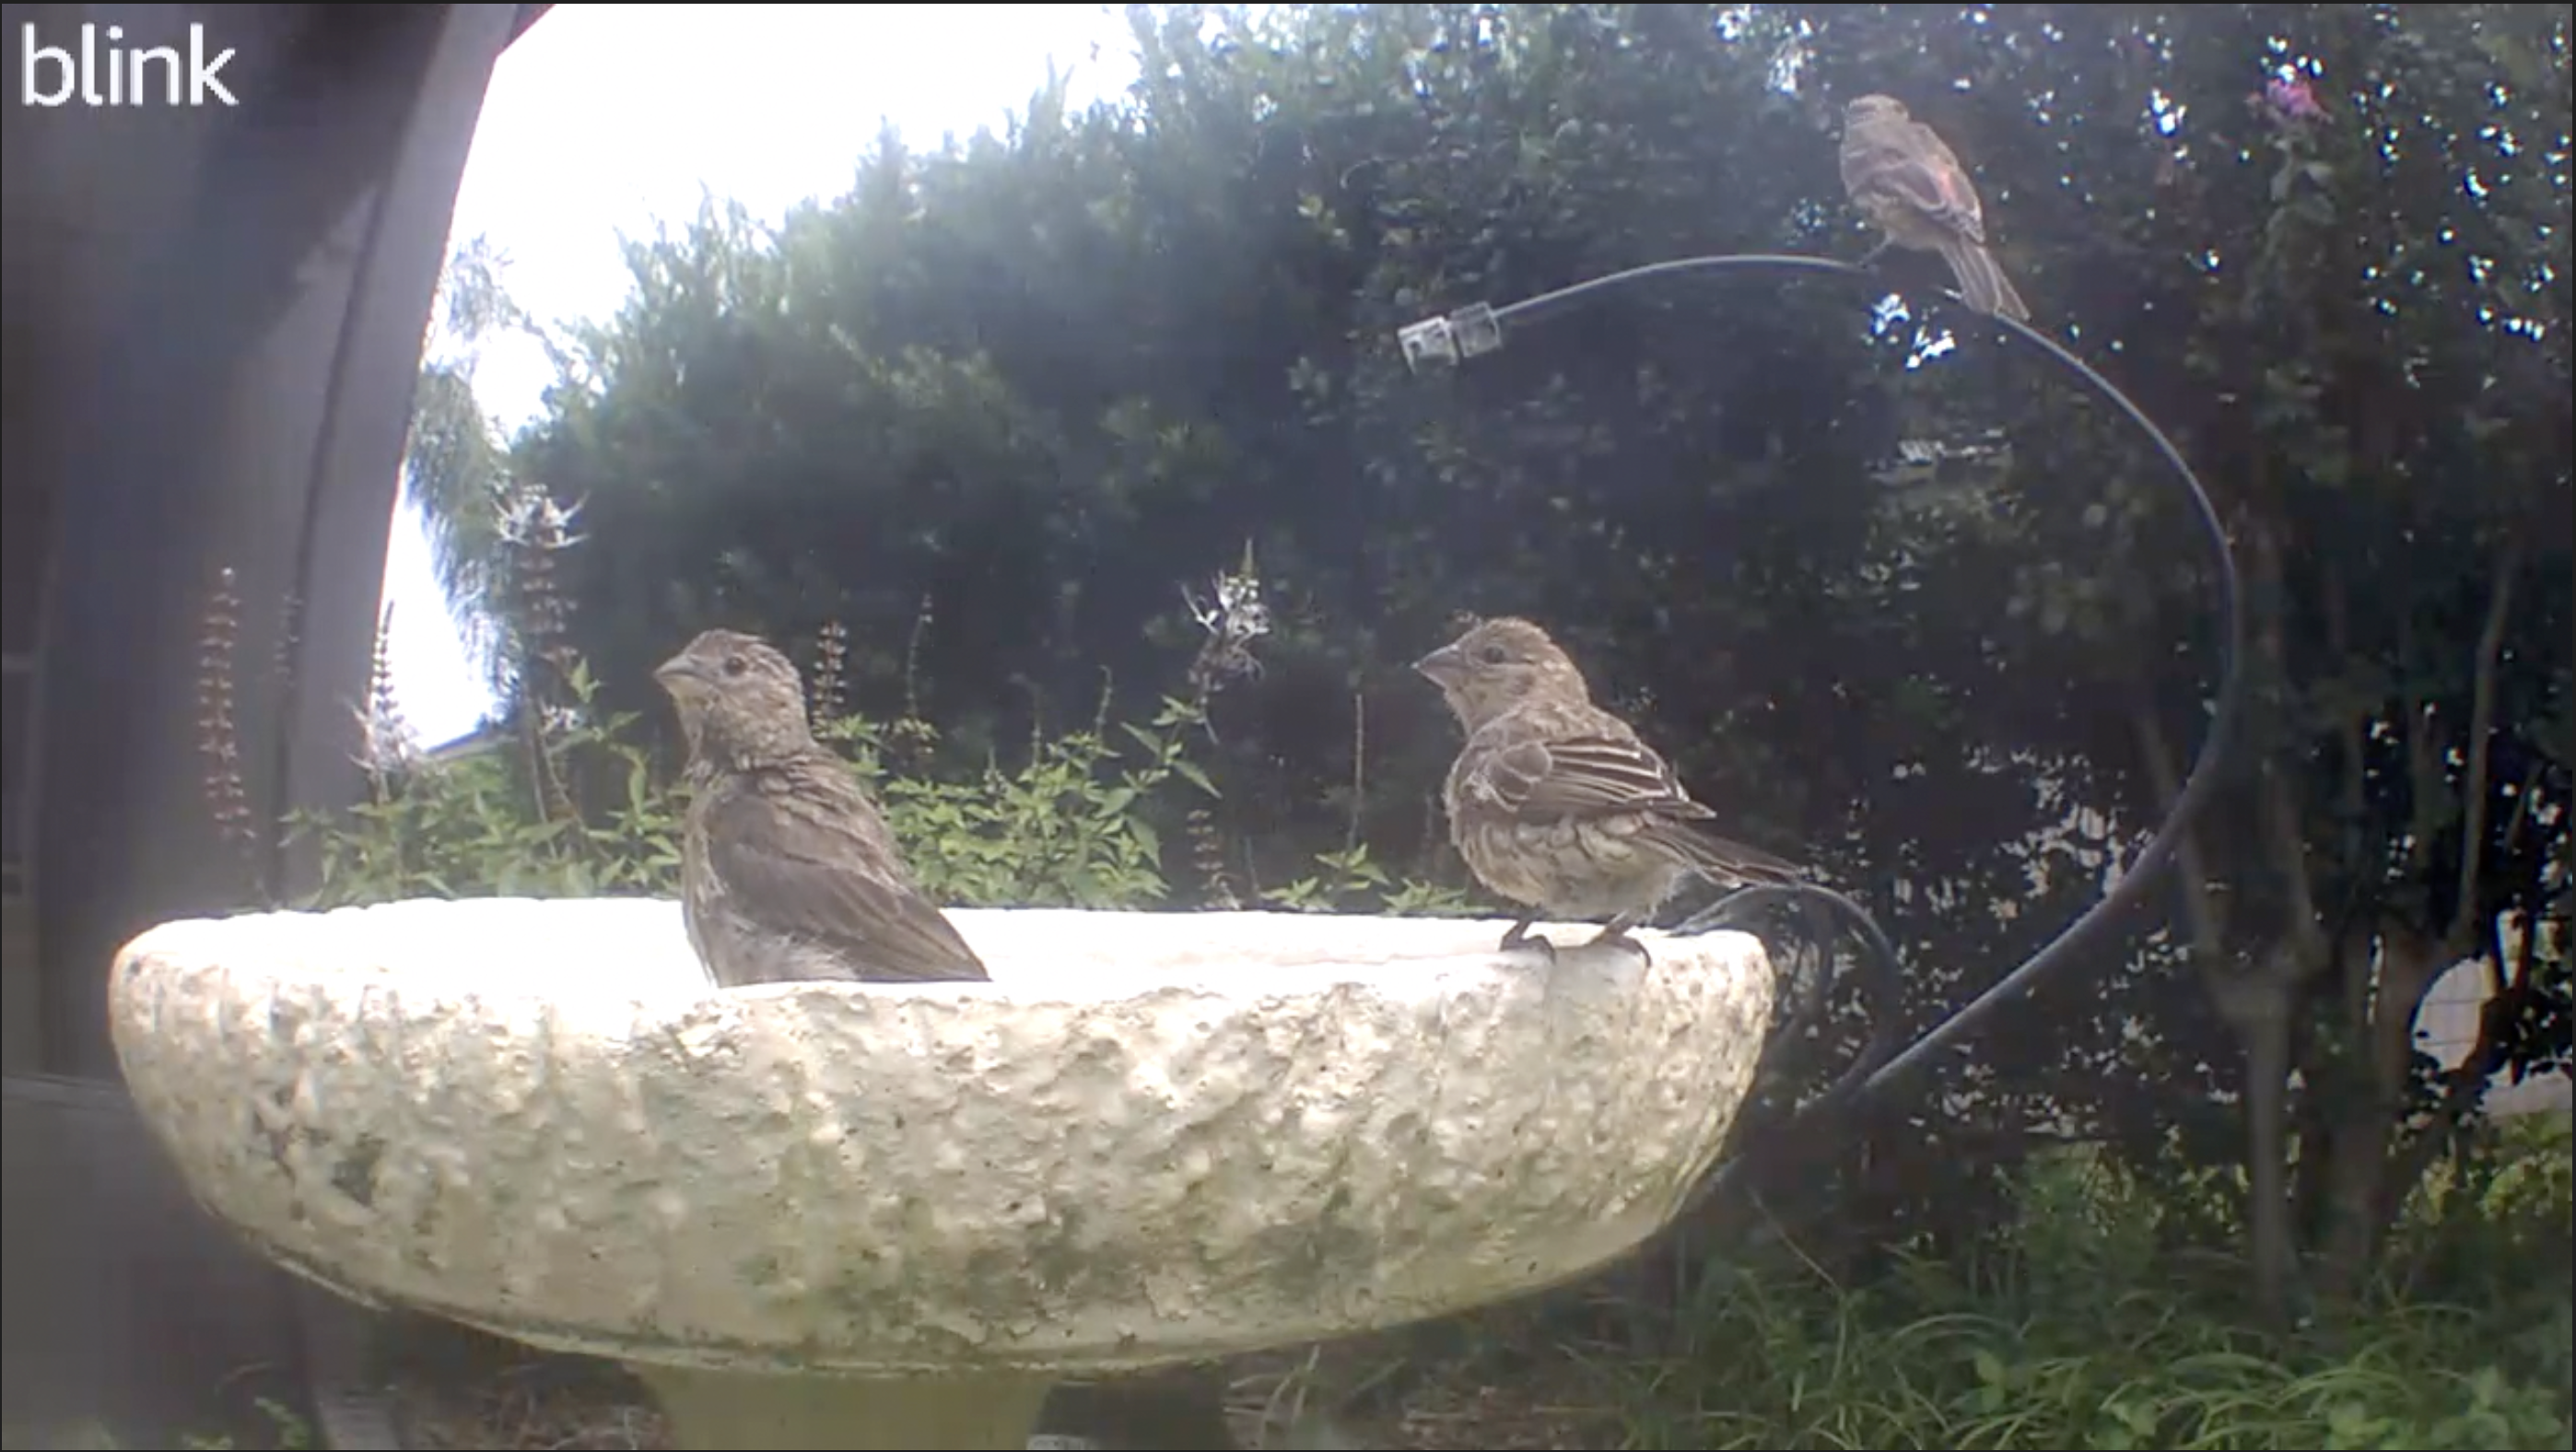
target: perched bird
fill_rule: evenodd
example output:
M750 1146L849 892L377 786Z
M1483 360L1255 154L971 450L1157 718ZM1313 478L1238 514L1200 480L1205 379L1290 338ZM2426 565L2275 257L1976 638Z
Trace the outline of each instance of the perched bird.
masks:
M654 672L672 699L688 741L691 796L684 824L682 874L684 919L694 949L720 986L807 979L879 981L986 980L989 974L946 917L918 889L875 806L848 765L816 742L809 731L800 676L784 655L754 637L722 629L706 631Z
M1840 152L1840 172L1850 200L1886 234L1886 244L1940 253L1950 267L1969 307L2027 322L2029 310L1988 249L1981 202L1969 176L1947 144L1928 127L1912 119L1905 105L1891 97L1872 93L1848 103Z
M1417 661L1415 669L1438 685L1468 737L1443 788L1452 842L1483 885L1527 910L1501 942L1505 950L1525 942L1536 919L1607 919L1597 941L1634 945L1628 931L1646 919L1688 875L1719 884L1800 882L1799 870L1777 857L1711 835L1700 826L1716 814L1687 794L1669 765L1616 716L1594 705L1578 667L1540 627L1524 619L1502 618L1478 622L1455 641Z

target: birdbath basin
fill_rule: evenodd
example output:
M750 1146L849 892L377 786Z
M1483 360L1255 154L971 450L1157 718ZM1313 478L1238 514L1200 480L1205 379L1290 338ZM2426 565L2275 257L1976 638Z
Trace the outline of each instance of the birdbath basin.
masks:
M1663 1225L1713 1160L1752 1077L1773 989L1760 944L1745 935L1643 936L1655 962L1616 948L1496 954L1501 922L1296 915L961 911L953 919L995 974L993 984L777 984L715 992L689 951L675 902L487 899L169 922L122 950L110 990L114 1040L134 1099L204 1205L286 1267L360 1301L420 1308L540 1347L624 1359L658 1391L683 1448L1021 1448L1051 1381L1352 1333L1471 1307L1567 1278L1620 1254Z

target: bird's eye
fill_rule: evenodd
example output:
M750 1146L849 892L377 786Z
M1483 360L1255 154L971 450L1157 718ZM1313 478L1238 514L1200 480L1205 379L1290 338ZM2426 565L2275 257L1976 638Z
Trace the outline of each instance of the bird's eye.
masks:
M1481 658L1485 663L1500 665L1508 659L1508 652L1500 643L1488 643L1479 653Z
M722 664L722 671L729 678L739 678L748 670L748 659L739 653L726 656Z

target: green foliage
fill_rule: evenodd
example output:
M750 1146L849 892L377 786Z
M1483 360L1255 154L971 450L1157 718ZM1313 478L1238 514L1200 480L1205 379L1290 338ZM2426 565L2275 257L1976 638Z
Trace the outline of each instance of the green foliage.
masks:
M674 893L679 859L677 815L663 797L649 754L631 741L634 713L593 711L597 689L586 667L577 662L567 677L575 709L551 715L536 731L501 733L484 748L450 761L380 765L369 772L370 796L339 817L299 814L289 831L318 844L320 882L307 907L329 907L413 897L529 896L562 897ZM556 811L536 783L569 779L605 782L613 793L591 811Z
M2240 1277L2221 1261L2159 1246L2167 1209L2155 1190L2089 1148L2043 1156L2015 1179L2010 1233L1989 1251L1963 1261L1918 1250L1902 1255L1891 1273L1856 1285L1789 1254L1724 1251L1651 1341L1584 1341L1572 1348L1583 1369L1546 1391L1557 1404L1600 1406L1604 1440L1580 1444L1645 1448L2224 1448L2568 1448L2572 1357L2563 1337L2571 1296L2564 1276L2532 1281L2511 1304L2490 1300L2483 1282L2424 1286L2416 1296L2378 1298L2352 1319L2272 1337L2245 1327ZM2562 1188L2555 1198L2494 1205L2480 1224L2511 1242L2565 1228L2570 1203ZM2500 1179L2564 1179L2562 1147L2499 1156Z
M2567 1113L2544 1113L2470 1126L2441 1172L2418 1186L2396 1219L2384 1277L2391 1286L2411 1291L2426 1287L2500 1307L2527 1301L2537 1287L2576 1283L2576 1139ZM2535 1320L2534 1334L2565 1339L2569 1328L2564 1313Z
M1161 835L1148 815L1158 796L1181 785L1212 797L1216 789L1185 754L1187 730L1199 721L1191 705L1168 698L1149 724L1119 723L1136 757L1124 759L1101 725L1048 740L1031 736L1026 762L1010 773L991 761L967 783L887 775L882 767L892 735L907 754L928 755L939 744L936 729L921 721L902 721L893 732L854 715L827 724L817 735L850 746L860 773L876 785L890 824L927 891L937 898L971 904L1114 909L1147 906L1163 901L1170 891L1161 871Z
M1399 915L1464 915L1480 910L1466 895L1456 889L1415 879L1397 882L1370 857L1368 845L1363 841L1341 851L1317 853L1314 859L1326 872L1297 878L1273 890L1267 897L1272 906L1303 912L1378 911Z
M301 906L324 908L414 897L675 895L680 805L639 736L635 713L602 710L588 665L575 656L563 674L570 704L525 731L496 730L477 748L443 761L415 760L371 770L369 798L339 815L299 814L289 830L318 847L320 886ZM1011 769L994 760L959 780L891 773L888 760L933 761L939 744L937 727L913 717L886 725L852 713L822 720L816 738L840 750L877 795L889 826L926 890L938 899L973 906L1133 909L1166 902L1161 820L1178 819L1190 801L1216 798L1215 784L1187 753L1204 714L1190 703L1168 698L1147 722L1110 721L1107 696L1092 727L1050 739L1031 733L1024 760ZM1367 859L1365 846L1325 861L1338 874L1329 893L1342 907L1398 913L1468 911L1463 895L1419 882L1393 883ZM1275 893L1275 906L1321 911L1328 890L1309 878ZM551 800L547 782L587 784L564 800Z

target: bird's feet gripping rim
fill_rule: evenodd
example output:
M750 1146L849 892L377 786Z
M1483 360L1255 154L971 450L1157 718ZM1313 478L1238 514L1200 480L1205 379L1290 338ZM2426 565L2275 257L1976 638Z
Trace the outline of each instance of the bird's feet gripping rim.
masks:
M1634 937L1628 925L1613 922L1586 945L1622 947L1633 951L1640 959L1643 965L1652 966L1652 955L1645 945Z
M1542 935L1534 935L1529 931L1535 919L1521 919L1507 932L1498 945L1497 951L1507 953L1525 949L1533 950L1551 967L1556 961L1556 950L1551 940Z

